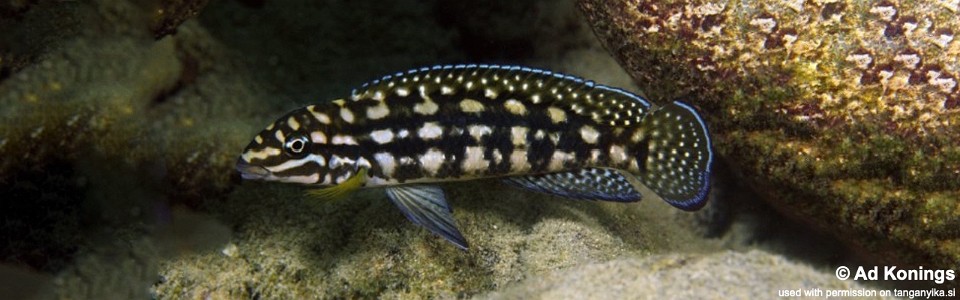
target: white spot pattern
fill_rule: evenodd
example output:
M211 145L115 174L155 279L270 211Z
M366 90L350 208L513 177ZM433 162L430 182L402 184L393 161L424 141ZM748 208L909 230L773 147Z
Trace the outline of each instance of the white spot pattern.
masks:
M425 140L435 139L440 137L443 133L443 129L435 122L426 122L418 131L419 137Z
M376 143L380 144L384 144L392 142L394 135L391 129L383 129L381 130L377 130L370 132L370 136Z

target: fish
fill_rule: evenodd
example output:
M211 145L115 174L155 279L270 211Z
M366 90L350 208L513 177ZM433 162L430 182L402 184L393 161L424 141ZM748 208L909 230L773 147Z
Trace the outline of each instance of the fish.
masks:
M384 76L355 88L348 97L295 109L266 126L246 147L235 164L243 179L305 184L316 188L308 193L323 199L341 199L362 188L380 188L409 220L465 250L470 246L456 225L440 183L489 178L496 178L513 187L577 200L636 202L645 197L657 197L682 210L695 211L706 205L713 162L712 142L706 124L694 107L679 100L658 107L639 95L570 75L541 69L511 65L461 64L419 68Z

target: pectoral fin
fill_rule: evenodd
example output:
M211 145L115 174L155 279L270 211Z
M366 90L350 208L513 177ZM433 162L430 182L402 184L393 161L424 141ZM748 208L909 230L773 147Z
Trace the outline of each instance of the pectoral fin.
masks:
M309 190L306 192L310 196L326 200L336 200L341 199L351 194L364 186L366 178L366 168L360 168L355 174L345 181L339 184L329 187L321 189Z
M406 185L386 188L386 192L389 198L404 214L409 220L448 240L460 248L465 250L469 247L465 239L456 227L451 210L446 202L442 189L437 186L429 185Z
M504 179L505 183L530 190L570 198L584 200L594 200L624 202L636 202L642 199L641 193L636 190L628 177L621 170L600 168L585 168L574 171L527 176L509 177Z

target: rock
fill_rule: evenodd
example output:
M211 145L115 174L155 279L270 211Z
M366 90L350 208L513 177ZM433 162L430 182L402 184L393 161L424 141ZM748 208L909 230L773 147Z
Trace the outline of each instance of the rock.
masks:
M147 21L136 18L111 18L112 14L129 15L143 14L139 7L120 1L94 4L79 4L74 7L84 29L75 36L59 37L45 49L41 60L20 70L0 83L0 103L5 109L0 112L0 155L9 158L0 162L0 183L14 183L23 170L42 169L53 161L101 160L142 169L142 173L158 177L178 187L169 191L180 196L196 198L225 191L230 186L230 173L235 157L229 150L246 139L241 133L224 132L224 126L237 121L230 114L252 111L256 108L236 104L253 100L249 98L207 97L200 101L200 94L223 95L223 89L249 90L234 77L225 78L222 74L231 66L210 67L216 62L225 60L196 50L210 48L207 33L201 29L188 29L177 37L154 41L148 31L139 29ZM199 77L205 84L194 84ZM202 126L213 130L195 130Z
M156 38L159 39L170 34L176 33L177 27L187 20L196 16L208 4L209 0L155 0L151 1L145 1L141 4L147 12L151 12L151 19L149 28Z
M478 299L689 299L701 298L750 299L774 298L782 290L810 290L814 289L829 290L877 291L853 281L840 281L832 274L819 271L807 265L791 261L782 257L758 250L744 252L728 251L705 255L679 254L654 255L645 257L624 257L601 263L585 264L532 277L499 291L479 296ZM888 299L881 297L867 297L871 299Z
M71 2L51 2L35 3L35 1L5 1L0 4L0 28L4 29L0 34L0 80L4 79L37 61L48 50L68 37L75 36L84 27L80 26L90 14L92 10L89 5L81 5Z
M90 237L106 228L141 227L163 217L156 209L173 202L198 206L201 200L221 195L232 187L231 174L237 151L249 138L243 129L261 127L257 122L248 122L252 111L260 110L253 101L268 97L246 78L232 74L237 66L215 49L223 49L195 22L183 26L178 35L157 41L145 28L146 20L127 16L143 15L142 8L124 1L103 1L94 3L65 3L60 6L37 5L26 13L41 16L67 14L64 18L25 17L19 25L0 35L0 41L11 39L19 33L42 32L44 28L78 27L70 34L37 35L36 61L0 78L0 162L0 194L4 195L0 207L0 234L13 241L0 246L0 256L6 262L20 263L47 272L56 272L66 267L77 252L92 243Z
M370 190L341 201L323 202L304 196L301 189L289 186L247 185L237 189L227 200L212 207L218 219L235 228L232 241L221 250L201 252L165 259L160 269L162 281L152 288L155 294L178 298L194 298L204 295L217 295L221 298L247 298L267 295L271 298L352 298L463 297L497 289L522 279L582 264L601 262L632 253L710 251L718 249L718 242L700 238L687 226L678 226L674 208L661 202L613 203L574 201L515 190L496 181L443 185L459 227L472 246L466 252L408 221L380 190Z
M38 62L47 52L64 47L66 42L80 35L97 35L106 31L123 32L130 35L152 34L155 39L160 39L175 32L178 27L185 21L196 16L209 0L149 0L130 3L123 1L100 0L96 1L34 1L15 0L0 2L0 28L4 29L0 34L0 81L30 65Z
M615 1L581 0L577 3L606 47L654 102L682 98L700 107L713 131L715 149L741 179L750 184L781 212L848 241L865 256L873 256L884 262L954 267L960 262L960 109L960 62L960 42L955 39L960 23L957 2L768 1Z

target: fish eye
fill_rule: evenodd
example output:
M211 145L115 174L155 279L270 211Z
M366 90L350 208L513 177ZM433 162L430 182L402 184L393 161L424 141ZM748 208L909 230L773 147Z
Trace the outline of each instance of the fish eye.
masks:
M306 153L309 142L307 135L301 132L295 132L290 135L287 139L284 144L284 149L287 154L292 156L297 157L301 156Z

